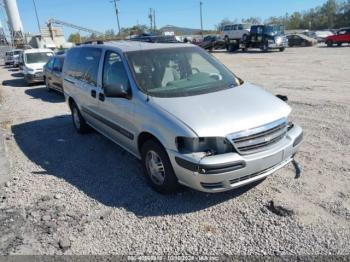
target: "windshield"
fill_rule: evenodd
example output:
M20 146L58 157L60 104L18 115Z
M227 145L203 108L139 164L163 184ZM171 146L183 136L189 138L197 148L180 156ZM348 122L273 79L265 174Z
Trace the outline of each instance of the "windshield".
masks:
M285 34L284 33L284 28L283 26L279 26L275 25L277 26L266 26L265 29L265 33L269 35Z
M209 54L197 48L171 48L165 49L153 50L130 52L126 54L131 68L134 74L137 83L141 90L148 93L150 96L163 97L179 97L190 96L209 93L231 88L239 85L239 80L226 68Z
M26 54L26 62L27 64L40 63L47 63L48 61L53 55L51 52L42 52L38 53L30 53Z

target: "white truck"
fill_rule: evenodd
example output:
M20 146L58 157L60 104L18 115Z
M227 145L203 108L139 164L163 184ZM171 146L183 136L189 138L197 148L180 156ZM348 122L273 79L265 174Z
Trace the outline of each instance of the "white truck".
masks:
M251 24L228 24L223 27L222 35L225 41L227 50L230 51L234 51L236 46L239 45L240 42L244 42L249 35L250 34Z

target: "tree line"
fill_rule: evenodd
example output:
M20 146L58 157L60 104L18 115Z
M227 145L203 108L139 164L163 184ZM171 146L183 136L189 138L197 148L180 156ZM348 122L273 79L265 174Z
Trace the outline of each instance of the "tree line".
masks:
M332 0L328 0L325 4L302 12L295 12L291 14L287 13L283 16L274 16L270 17L264 21L258 17L251 17L246 19L242 19L241 23L259 24L263 23L268 24L279 24L284 25L286 29L290 30L297 29L322 30L323 29L335 29L345 27L350 27L350 0L343 1ZM216 26L217 30L221 29L223 25L233 23L238 23L237 19L232 21L232 20L225 18Z

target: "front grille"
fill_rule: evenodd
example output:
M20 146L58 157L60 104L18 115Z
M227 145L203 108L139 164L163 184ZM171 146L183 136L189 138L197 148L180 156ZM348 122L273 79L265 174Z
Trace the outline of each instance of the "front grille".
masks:
M287 130L287 123L286 119L282 119L275 122L268 124L264 126L249 130L233 134L232 133L229 137L231 141L238 153L245 154L251 154L260 152L266 150L270 147L282 140L286 136Z

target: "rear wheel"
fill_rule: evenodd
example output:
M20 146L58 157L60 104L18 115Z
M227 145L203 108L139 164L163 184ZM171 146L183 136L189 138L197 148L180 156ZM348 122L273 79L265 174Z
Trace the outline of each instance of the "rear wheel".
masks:
M71 107L72 114L72 118L73 124L75 128L79 134L85 134L89 132L91 130L82 116L78 107L74 102Z
M332 47L333 46L333 42L331 41L330 41L326 42L326 43L328 47Z
M156 191L162 194L170 194L175 192L179 190L179 185L178 180L174 172L169 158L167 153L161 144L155 141L149 140L144 143L141 150L142 157L142 161L144 172L146 176L147 181L152 188Z
M285 50L284 46L283 48L280 48L279 50L280 52L284 52Z
M338 48L339 47L342 46L342 43L337 43Z

